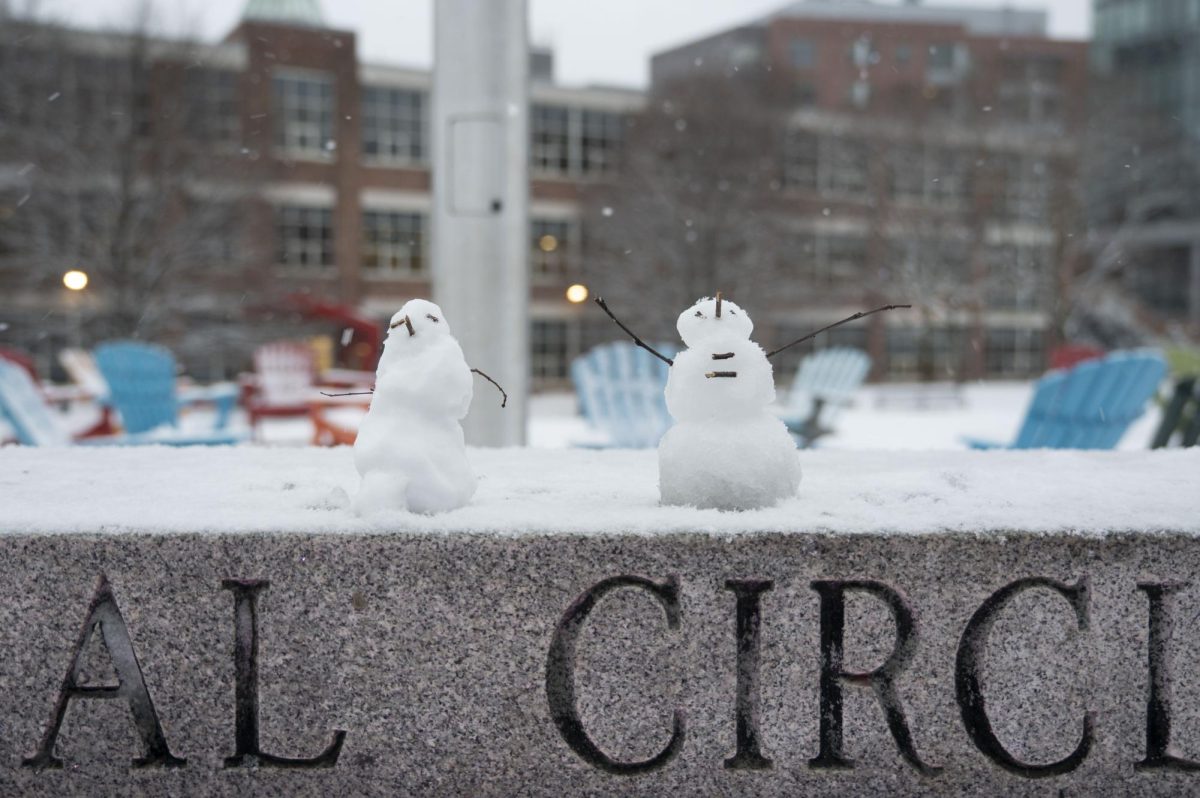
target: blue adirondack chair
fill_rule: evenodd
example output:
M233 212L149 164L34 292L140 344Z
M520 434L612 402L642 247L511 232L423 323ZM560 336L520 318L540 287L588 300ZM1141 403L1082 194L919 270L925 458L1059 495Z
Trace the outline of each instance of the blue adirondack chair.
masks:
M971 447L979 449L998 448L1021 449L1044 448L1067 449L1113 449L1132 422L1141 416L1166 374L1167 366L1161 355L1154 350L1131 350L1084 362L1070 369L1050 372L1037 381L1032 399L1015 441L1008 445L971 438L963 438Z
M583 417L594 427L606 434L608 440L600 444L578 444L584 446L603 448L647 448L655 446L673 422L667 410L664 393L669 371L668 365L632 343L616 342L598 346L573 361L570 369ZM674 347L658 345L657 349L669 358L674 354Z
M867 354L859 350L846 347L833 347L820 350L805 357L797 371L780 415L792 433L803 438L803 443L809 443L819 435L827 432L842 409L849 405L855 392L860 388L870 369L871 361Z
M143 436L146 441L180 446L230 444L244 439L245 435L229 432L224 427L236 400L236 388L219 386L200 390L208 392L201 397L213 402L217 408L217 418L212 432L186 433L178 431L179 399L176 392L176 362L169 350L159 346L129 341L103 343L95 349L96 363L109 387L108 401L120 412L123 428L132 436ZM174 429L162 433L166 426Z
M0 422L4 422L15 434L17 442L31 446L66 446L75 443L89 445L120 444L137 442L124 435L99 436L76 439L64 426L61 419L53 413L28 373L22 368L11 362L0 360Z
M50 446L72 444L72 438L53 415L28 374L20 366L5 360L0 360L0 417L15 433L17 441L25 445Z

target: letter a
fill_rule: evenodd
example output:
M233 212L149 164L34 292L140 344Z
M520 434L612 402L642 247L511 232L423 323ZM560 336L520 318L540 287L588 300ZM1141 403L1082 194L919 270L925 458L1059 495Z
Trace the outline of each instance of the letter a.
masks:
M157 767L177 768L186 765L186 760L175 757L170 752L125 625L106 576L102 572L84 623L83 628L42 742L35 756L23 760L22 766L37 769L61 769L64 765L54 754L54 747L71 698L106 699L123 699L128 702L133 719L145 751L145 756L132 762L134 768ZM118 680L117 687L91 687L78 684L85 651L93 633L98 627Z

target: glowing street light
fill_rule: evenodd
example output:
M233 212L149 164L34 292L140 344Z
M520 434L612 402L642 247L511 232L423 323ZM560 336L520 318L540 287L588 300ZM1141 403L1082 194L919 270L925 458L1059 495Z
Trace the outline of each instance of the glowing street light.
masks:
M67 289L74 291L81 291L88 285L89 279L87 274L80 270L72 270L65 272L62 278L62 282Z
M566 289L566 297L569 302L576 304L583 303L588 299L589 293L588 289L585 285L579 284L573 284Z

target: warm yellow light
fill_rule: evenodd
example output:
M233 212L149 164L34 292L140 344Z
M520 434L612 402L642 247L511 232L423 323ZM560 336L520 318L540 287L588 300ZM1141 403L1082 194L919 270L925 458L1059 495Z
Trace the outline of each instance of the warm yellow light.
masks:
M589 295L588 289L585 285L579 284L573 284L566 289L566 297L569 302L577 304L586 301Z
M64 274L62 280L65 287L73 291L79 291L84 289L88 284L89 277L85 272L78 270L70 270Z
M541 250L548 253L556 251L558 247L558 240L554 235L546 234L539 238L539 246Z

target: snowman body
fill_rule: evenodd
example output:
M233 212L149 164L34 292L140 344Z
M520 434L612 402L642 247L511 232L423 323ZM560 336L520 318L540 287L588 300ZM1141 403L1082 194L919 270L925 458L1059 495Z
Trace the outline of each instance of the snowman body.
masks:
M353 507L360 516L395 510L427 513L445 512L465 505L472 498L478 482L467 460L461 420L466 416L473 394L472 375L459 344L453 337L439 307L425 300L411 300L393 317L380 360L370 408L360 427L354 447L354 461L362 480Z
M801 476L795 444L783 423L768 410L776 398L771 364L761 348L749 339L754 325L744 311L734 303L723 301L718 316L716 300L703 299L681 315L677 327L688 348L676 356L668 378L666 397L667 407L676 422L658 444L661 503L730 510L746 510L772 506L796 494Z

